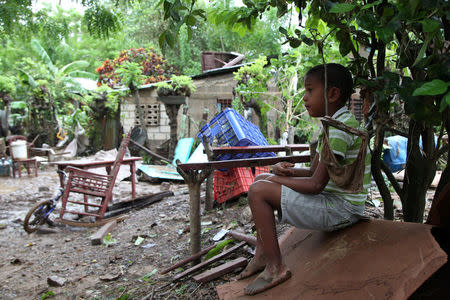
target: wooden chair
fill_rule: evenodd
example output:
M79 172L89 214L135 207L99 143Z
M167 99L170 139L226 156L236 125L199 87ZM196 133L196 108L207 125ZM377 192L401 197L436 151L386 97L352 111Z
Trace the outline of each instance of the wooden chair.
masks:
M11 145L13 142L22 140L26 142L27 142L27 138L25 136L15 135L14 136L10 136L6 138L9 145L9 151L12 161L12 169L14 179L16 176L16 171L18 172L18 176L21 177L21 166L24 165L26 169L29 176L31 175L31 171L30 166L34 166L34 171L36 178L38 175L38 169L37 162L36 158L30 158L30 146L28 142L27 145L27 158L18 158L14 157L14 153L13 153Z
M60 212L60 219L64 221L63 217L65 213L89 216L95 217L97 221L102 219L106 211L108 204L112 198L112 193L119 169L124 159L124 155L131 136L131 131L122 141L111 171L108 175L99 174L70 166L65 169L68 174L68 178L62 198L62 208ZM69 199L70 193L78 193L84 195L84 202ZM67 210L67 203L84 206L84 211ZM101 198L100 203L90 202L88 196ZM88 209L93 207L97 209L92 210Z

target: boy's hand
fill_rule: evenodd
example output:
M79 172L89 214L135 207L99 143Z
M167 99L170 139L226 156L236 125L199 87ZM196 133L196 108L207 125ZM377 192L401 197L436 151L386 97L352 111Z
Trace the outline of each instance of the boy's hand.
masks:
M295 165L293 163L287 162L280 162L275 165L274 165L272 170L273 172L273 174L280 176L294 176L294 170L292 169Z

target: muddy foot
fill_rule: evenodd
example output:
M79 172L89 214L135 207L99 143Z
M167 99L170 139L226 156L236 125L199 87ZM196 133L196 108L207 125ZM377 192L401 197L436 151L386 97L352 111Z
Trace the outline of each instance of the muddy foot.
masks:
M253 257L246 267L239 275L235 277L235 280L239 280L244 279L253 275L254 274L264 270L264 269L266 265L266 260L264 256L260 255L261 256L257 256Z
M244 292L248 295L254 295L269 289L287 280L291 277L291 272L283 265L280 270L274 274L272 274L266 270L265 270L252 282L245 288Z

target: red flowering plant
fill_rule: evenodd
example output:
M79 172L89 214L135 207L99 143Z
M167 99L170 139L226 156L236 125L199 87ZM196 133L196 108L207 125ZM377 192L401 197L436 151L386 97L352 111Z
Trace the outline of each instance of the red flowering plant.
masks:
M127 50L123 50L115 60L105 60L102 65L95 70L99 75L99 80L97 84L99 86L105 84L111 87L118 85L122 85L119 74L115 71L125 62L132 62L137 63L142 66L142 73L145 77L144 84L148 84L163 81L169 80L173 74L177 74L179 73L175 67L167 63L167 61L152 48L132 48Z

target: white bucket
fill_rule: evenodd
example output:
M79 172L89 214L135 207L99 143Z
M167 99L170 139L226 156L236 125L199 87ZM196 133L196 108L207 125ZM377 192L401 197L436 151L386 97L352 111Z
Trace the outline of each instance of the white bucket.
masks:
M11 146L12 156L13 154L14 159L27 159L27 150L26 141L24 140L18 140L13 142L12 142L10 146Z

